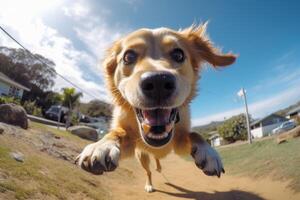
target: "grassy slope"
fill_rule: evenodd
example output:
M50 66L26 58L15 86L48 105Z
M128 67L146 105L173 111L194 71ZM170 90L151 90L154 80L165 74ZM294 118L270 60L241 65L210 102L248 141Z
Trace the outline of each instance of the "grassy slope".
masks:
M109 195L101 181L86 173L82 170L71 164L66 161L54 158L46 153L41 152L25 143L21 141L16 141L16 138L1 136L0 145L0 200L1 198L1 193L4 195L11 193L12 195L5 198L28 199L35 197L39 199L73 199L71 195L74 195L75 199L90 199L109 199ZM32 127L42 130L54 132L56 134L62 137L67 137L68 139L81 140L80 138L71 135L64 131L60 131L41 125L33 123ZM21 163L17 162L8 155L12 151L21 151L25 156L25 162ZM81 143L86 143L85 141L81 141Z
M300 137L297 138L288 140L288 141L282 144L278 145L273 139L261 141L256 142L251 145L246 144L238 146L217 149L221 154L226 170L229 175L244 175L249 176L254 178L258 177L271 176L276 180L291 180L290 186L297 191L300 191L300 169L299 171L300 163Z
M73 135L66 131L61 128L59 129L45 125L40 123L34 122L30 122L30 124L31 128L37 130L42 131L46 132L45 131L53 133L58 136L64 137L75 141L80 143L85 142L83 143L88 143L87 141L80 138L74 135Z

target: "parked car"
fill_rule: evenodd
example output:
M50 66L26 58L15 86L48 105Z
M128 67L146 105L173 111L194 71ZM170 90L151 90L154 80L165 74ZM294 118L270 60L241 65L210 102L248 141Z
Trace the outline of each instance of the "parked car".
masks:
M91 117L84 115L81 114L79 120L79 122L86 123L91 123Z
M52 106L46 111L45 116L46 118L51 120L58 121L59 116L60 114L60 119L59 121L63 123L65 123L65 116L67 113L69 109L63 106L57 105L53 106Z
M272 130L273 135L274 134L278 134L292 129L296 127L296 123L293 121L288 121L283 123L280 125L280 126Z

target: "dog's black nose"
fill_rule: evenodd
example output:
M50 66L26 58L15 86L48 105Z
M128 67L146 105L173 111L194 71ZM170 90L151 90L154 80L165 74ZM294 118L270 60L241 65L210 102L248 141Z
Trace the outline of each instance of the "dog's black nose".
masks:
M140 87L143 94L147 97L152 99L163 100L168 98L171 97L174 92L176 88L176 81L175 76L168 72L147 72L143 74L142 74L140 82Z

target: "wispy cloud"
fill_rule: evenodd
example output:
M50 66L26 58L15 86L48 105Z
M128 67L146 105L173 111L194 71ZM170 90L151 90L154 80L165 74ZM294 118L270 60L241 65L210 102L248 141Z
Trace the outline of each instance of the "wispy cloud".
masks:
M20 5L20 1L13 0L9 1L4 1L0 0L0 21L3 26L22 43L34 53L38 53L54 61L56 65L55 67L56 71L78 85L90 94L105 100L109 100L101 78L101 71L99 68L99 59L103 56L104 50L112 40L119 36L119 32L109 26L105 19L100 19L92 14L89 6L85 1L80 1L67 5L62 4L61 1L41 1L41 3L31 0L25 2L19 7L14 5ZM72 39L62 35L60 31L46 24L41 16L47 11L47 7L56 6L57 9L61 8L61 12L67 17L75 23L74 31L76 31L78 39L83 41L90 50L76 49ZM0 34L0 45L19 48L17 45L3 34ZM63 87L71 87L68 83L58 77L54 89L58 90ZM89 76L88 71L92 71L95 74L99 74L99 80L95 81L85 78ZM93 98L85 93L83 101L87 101ZM104 12L109 14L109 9Z
M299 56L297 56L295 51L289 51L271 63L269 67L271 70L268 72L269 74L266 79L260 80L257 85L256 85L249 89L251 91L254 93L257 93L265 91L271 88L271 89L275 87L282 86L288 87L298 82L300 85L300 67L299 60L294 60Z

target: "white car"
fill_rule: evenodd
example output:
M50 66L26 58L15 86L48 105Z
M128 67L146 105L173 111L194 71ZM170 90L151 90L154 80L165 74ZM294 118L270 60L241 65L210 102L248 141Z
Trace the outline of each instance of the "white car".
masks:
M273 135L274 134L278 134L292 129L296 127L296 125L294 121L288 121L283 123L280 125L280 126L272 130Z

